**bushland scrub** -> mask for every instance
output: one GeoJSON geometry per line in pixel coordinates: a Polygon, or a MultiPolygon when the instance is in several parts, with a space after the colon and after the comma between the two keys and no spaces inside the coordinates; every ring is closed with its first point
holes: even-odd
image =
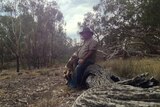
{"type": "Polygon", "coordinates": [[[122,77],[126,78],[130,78],[137,75],[142,73],[146,73],[146,72],[153,76],[157,79],[160,80],[160,58],[145,58],[141,59],[137,58],[130,58],[125,60],[121,59],[114,59],[103,62],[101,62],[101,65],[105,68],[113,70],[111,71],[122,77]]]}

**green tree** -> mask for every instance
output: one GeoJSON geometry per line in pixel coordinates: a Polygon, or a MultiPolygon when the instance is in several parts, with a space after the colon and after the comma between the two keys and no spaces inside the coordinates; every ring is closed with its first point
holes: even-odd
{"type": "Polygon", "coordinates": [[[100,38],[99,42],[101,45],[102,49],[106,51],[109,55],[121,53],[124,55],[131,55],[130,53],[138,51],[156,54],[159,54],[159,42],[160,44],[159,37],[159,30],[158,32],[159,26],[159,21],[158,21],[160,18],[157,10],[159,9],[159,2],[155,0],[147,0],[149,1],[144,0],[138,1],[140,0],[101,0],[100,3],[93,7],[93,8],[95,12],[93,13],[87,13],[84,18],[84,23],[79,23],[79,27],[88,26],[95,32],[95,36],[96,38],[100,38]]]}

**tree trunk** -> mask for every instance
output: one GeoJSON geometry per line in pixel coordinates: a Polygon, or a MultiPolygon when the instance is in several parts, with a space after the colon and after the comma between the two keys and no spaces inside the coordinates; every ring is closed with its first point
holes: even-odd
{"type": "Polygon", "coordinates": [[[4,70],[3,69],[4,59],[3,52],[1,55],[1,66],[0,71],[4,70]]]}
{"type": "Polygon", "coordinates": [[[16,66],[17,70],[17,74],[19,72],[20,66],[19,60],[19,56],[17,54],[16,58],[17,68],[16,66]]]}
{"type": "Polygon", "coordinates": [[[104,69],[101,67],[97,65],[91,65],[85,70],[84,74],[88,87],[91,88],[85,91],[77,98],[72,106],[73,107],[117,107],[121,106],[128,107],[138,107],[146,105],[144,106],[160,107],[160,102],[159,104],[160,98],[160,92],[159,81],[158,81],[153,78],[148,77],[148,75],[147,73],[139,75],[131,79],[123,80],[118,77],[111,72],[110,69],[104,69]],[[153,87],[153,86],[157,86],[158,87],[153,87]],[[143,88],[138,88],[138,87],[142,87],[143,88]],[[87,76],[87,80],[86,78],[87,76]]]}
{"type": "MultiPolygon", "coordinates": [[[[1,59],[1,64],[0,71],[4,70],[3,69],[4,59],[4,51],[3,44],[1,44],[2,48],[1,46],[1,57],[0,55],[1,59]]],[[[2,41],[1,40],[1,42],[2,42],[2,41]]]]}

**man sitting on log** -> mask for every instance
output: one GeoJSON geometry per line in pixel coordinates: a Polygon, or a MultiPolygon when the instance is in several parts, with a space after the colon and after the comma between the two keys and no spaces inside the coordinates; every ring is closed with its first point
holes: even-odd
{"type": "Polygon", "coordinates": [[[85,85],[85,81],[83,81],[83,75],[86,68],[90,65],[95,63],[96,54],[97,48],[97,40],[96,42],[93,38],[93,32],[87,27],[86,27],[80,32],[78,33],[80,34],[82,41],[83,39],[83,44],[72,56],[68,62],[66,66],[67,70],[65,73],[64,71],[65,75],[64,75],[66,78],[69,86],[73,88],[83,87],[85,85]],[[72,73],[72,69],[74,69],[73,71],[72,73]]]}

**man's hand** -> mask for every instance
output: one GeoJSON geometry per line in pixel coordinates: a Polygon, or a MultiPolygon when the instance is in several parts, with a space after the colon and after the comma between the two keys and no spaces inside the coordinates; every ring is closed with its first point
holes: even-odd
{"type": "Polygon", "coordinates": [[[79,59],[78,62],[79,64],[83,64],[84,63],[84,59],[79,59]]]}

